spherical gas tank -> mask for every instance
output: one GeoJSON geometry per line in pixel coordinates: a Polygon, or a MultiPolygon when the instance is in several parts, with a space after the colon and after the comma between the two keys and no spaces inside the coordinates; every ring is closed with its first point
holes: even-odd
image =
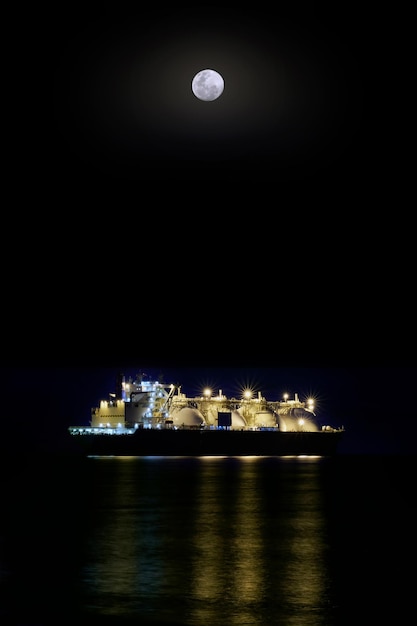
{"type": "Polygon", "coordinates": [[[278,411],[278,421],[280,430],[284,431],[292,431],[315,432],[319,430],[313,413],[301,407],[293,407],[278,411]]]}
{"type": "Polygon", "coordinates": [[[247,428],[247,424],[245,418],[240,414],[238,410],[232,410],[231,415],[232,421],[231,428],[237,430],[244,430],[247,428]]]}
{"type": "Polygon", "coordinates": [[[171,419],[173,420],[173,425],[178,428],[183,427],[201,427],[205,425],[205,421],[203,416],[198,409],[193,408],[189,407],[185,407],[180,409],[171,415],[171,419]]]}

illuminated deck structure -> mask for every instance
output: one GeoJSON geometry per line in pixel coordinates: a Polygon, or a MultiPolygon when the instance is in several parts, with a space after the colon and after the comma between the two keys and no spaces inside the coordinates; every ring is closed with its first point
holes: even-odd
{"type": "Polygon", "coordinates": [[[200,397],[188,397],[182,393],[180,386],[145,380],[140,375],[134,380],[121,376],[117,385],[117,392],[91,410],[91,422],[89,426],[69,426],[69,431],[90,454],[159,454],[163,455],[244,454],[334,454],[344,429],[326,425],[319,426],[314,411],[314,400],[300,401],[297,394],[292,400],[285,396],[282,401],[269,401],[259,392],[255,396],[248,390],[242,393],[242,398],[227,398],[220,389],[215,396],[210,389],[205,389],[200,397]]]}

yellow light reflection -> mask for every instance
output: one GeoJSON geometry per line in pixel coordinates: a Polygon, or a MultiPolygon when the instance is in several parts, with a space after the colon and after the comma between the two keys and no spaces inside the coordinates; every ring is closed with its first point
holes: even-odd
{"type": "Polygon", "coordinates": [[[299,615],[301,621],[307,620],[310,614],[325,606],[331,584],[329,571],[326,565],[326,521],[323,515],[323,505],[321,501],[322,491],[319,481],[319,472],[315,471],[318,463],[311,456],[306,459],[300,459],[300,471],[295,475],[295,479],[292,484],[292,489],[287,492],[287,507],[291,522],[287,527],[282,541],[289,553],[289,558],[283,559],[283,568],[280,574],[280,593],[283,593],[290,613],[299,615]]]}
{"type": "Polygon", "coordinates": [[[262,522],[258,505],[256,473],[253,468],[259,457],[239,457],[235,459],[237,472],[234,476],[234,485],[238,484],[226,503],[222,495],[222,472],[230,460],[216,458],[217,466],[212,463],[201,468],[201,488],[198,496],[198,509],[196,522],[200,530],[203,540],[196,542],[195,549],[196,557],[193,561],[193,578],[203,582],[193,588],[192,593],[196,608],[192,615],[193,623],[212,623],[220,602],[229,607],[227,624],[253,623],[253,607],[262,595],[265,582],[261,568],[256,566],[259,561],[262,548],[262,522]],[[217,469],[218,479],[213,474],[213,467],[217,469]]]}

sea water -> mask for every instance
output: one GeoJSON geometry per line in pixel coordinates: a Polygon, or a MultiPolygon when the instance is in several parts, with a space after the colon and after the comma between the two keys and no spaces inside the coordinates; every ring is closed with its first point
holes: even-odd
{"type": "Polygon", "coordinates": [[[415,540],[414,486],[415,458],[405,457],[218,457],[185,458],[179,457],[101,457],[81,459],[13,457],[2,462],[1,589],[0,623],[22,624],[73,623],[208,626],[318,626],[376,624],[381,620],[408,624],[411,609],[415,540]]]}

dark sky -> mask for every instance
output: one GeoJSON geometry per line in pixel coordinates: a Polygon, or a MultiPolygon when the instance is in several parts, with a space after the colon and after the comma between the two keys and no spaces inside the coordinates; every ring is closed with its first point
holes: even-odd
{"type": "Polygon", "coordinates": [[[217,193],[217,182],[261,182],[318,184],[318,178],[329,187],[349,182],[349,187],[361,185],[370,176],[369,150],[375,147],[369,106],[374,74],[370,69],[374,17],[362,6],[296,2],[267,5],[175,5],[145,9],[141,3],[111,3],[99,9],[84,3],[58,7],[46,36],[49,66],[51,140],[48,164],[51,184],[67,185],[71,189],[107,185],[143,183],[166,180],[173,183],[207,181],[206,193],[217,193]],[[217,69],[226,80],[224,94],[212,103],[201,102],[191,93],[191,81],[196,72],[205,68],[217,69]]]}

